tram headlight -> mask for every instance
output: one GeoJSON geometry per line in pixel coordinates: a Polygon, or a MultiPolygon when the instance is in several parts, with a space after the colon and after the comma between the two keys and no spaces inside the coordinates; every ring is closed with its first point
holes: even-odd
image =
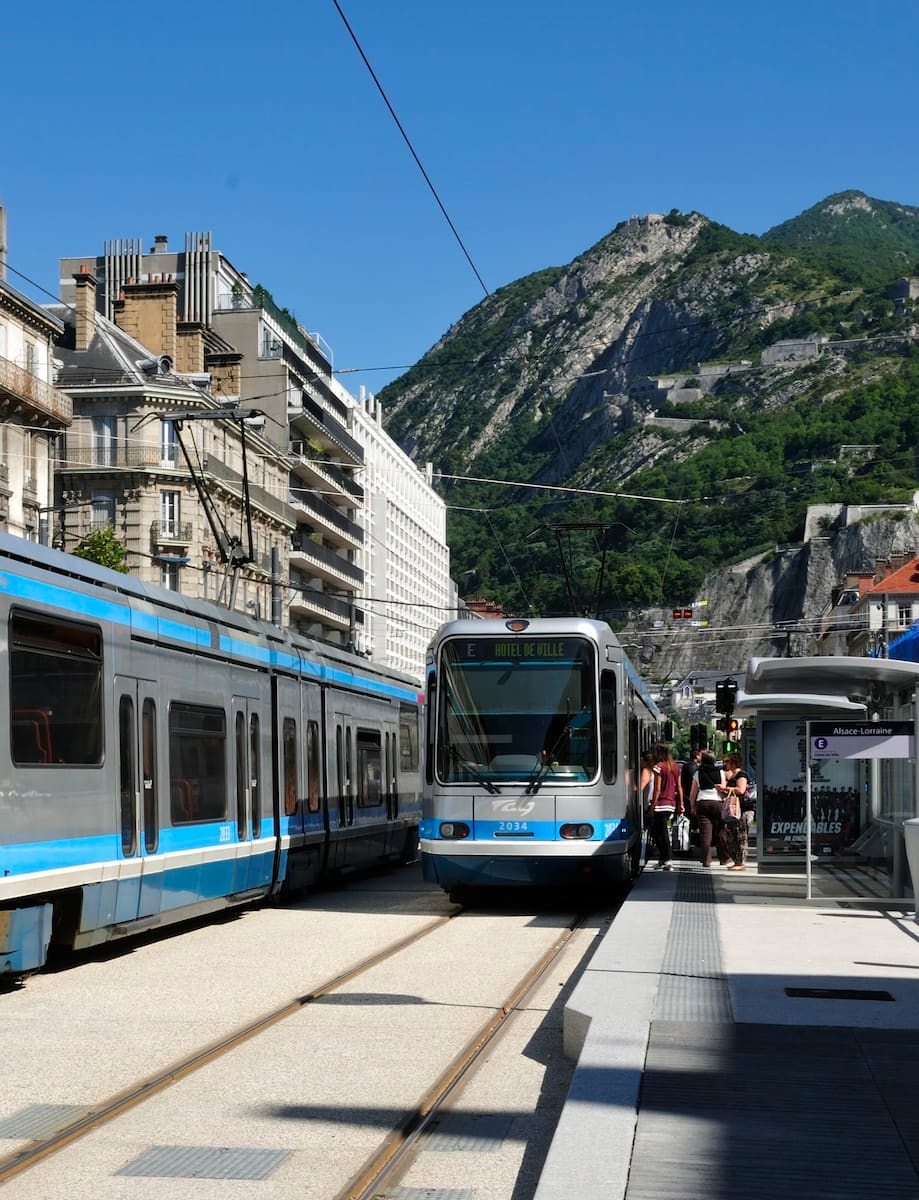
{"type": "Polygon", "coordinates": [[[445,822],[440,825],[439,830],[440,836],[445,839],[454,840],[460,840],[469,837],[470,833],[470,828],[468,824],[461,822],[445,822]]]}
{"type": "Polygon", "coordinates": [[[568,823],[561,826],[559,831],[562,838],[571,840],[578,839],[589,839],[593,836],[594,828],[591,824],[585,823],[568,823]]]}

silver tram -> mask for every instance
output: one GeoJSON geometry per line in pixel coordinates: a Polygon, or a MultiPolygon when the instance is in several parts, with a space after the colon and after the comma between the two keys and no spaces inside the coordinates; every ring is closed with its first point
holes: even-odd
{"type": "Polygon", "coordinates": [[[478,886],[625,884],[639,869],[643,830],[638,790],[640,753],[656,739],[661,715],[609,626],[599,621],[575,618],[458,620],[442,626],[428,652],[426,688],[426,752],[420,844],[424,877],[453,893],[478,886]]]}
{"type": "Polygon", "coordinates": [[[45,964],[49,944],[79,948],[313,883],[326,873],[415,858],[421,799],[421,694],[410,679],[348,653],[204,602],[198,602],[12,536],[0,534],[0,763],[0,975],[22,975],[45,964]]]}

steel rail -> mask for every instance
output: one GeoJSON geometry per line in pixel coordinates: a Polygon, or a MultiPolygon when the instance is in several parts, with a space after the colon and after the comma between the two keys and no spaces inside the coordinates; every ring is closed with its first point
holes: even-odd
{"type": "Polygon", "coordinates": [[[446,916],[437,918],[422,928],[366,958],[312,990],[281,1005],[148,1077],[139,1083],[133,1084],[105,1100],[84,1115],[64,1125],[48,1137],[37,1139],[14,1153],[0,1157],[0,1186],[66,1147],[84,1135],[98,1128],[273,1026],[300,1011],[306,1006],[416,943],[460,914],[462,910],[458,909],[446,916]]]}
{"type": "Polygon", "coordinates": [[[576,931],[584,924],[587,914],[579,914],[554,944],[523,977],[503,1003],[475,1034],[422,1098],[415,1110],[409,1114],[398,1128],[393,1130],[342,1190],[334,1196],[334,1200],[374,1200],[380,1196],[382,1188],[392,1185],[409,1168],[419,1140],[465,1078],[476,1067],[483,1052],[502,1031],[508,1018],[512,1016],[567,946],[576,931]]]}

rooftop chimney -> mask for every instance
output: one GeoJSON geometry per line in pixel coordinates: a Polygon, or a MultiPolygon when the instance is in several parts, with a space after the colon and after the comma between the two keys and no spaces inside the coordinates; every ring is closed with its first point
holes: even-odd
{"type": "Polygon", "coordinates": [[[154,241],[154,246],[151,251],[151,253],[167,253],[168,241],[167,235],[156,235],[154,241]]]}
{"type": "Polygon", "coordinates": [[[83,352],[88,349],[93,339],[95,330],[96,296],[97,282],[95,277],[86,265],[81,265],[80,272],[73,276],[76,284],[75,325],[75,349],[83,352]]]}

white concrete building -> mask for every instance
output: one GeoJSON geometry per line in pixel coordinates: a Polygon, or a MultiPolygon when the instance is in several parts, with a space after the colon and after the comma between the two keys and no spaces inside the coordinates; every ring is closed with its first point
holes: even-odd
{"type": "Polygon", "coordinates": [[[359,602],[366,615],[360,650],[422,681],[426,648],[436,628],[456,615],[456,590],[450,579],[450,560],[446,537],[446,504],[431,485],[430,471],[422,472],[383,429],[381,408],[375,396],[362,390],[357,401],[335,380],[334,385],[353,408],[352,434],[364,449],[364,469],[361,480],[366,500],[360,519],[365,535],[360,560],[365,580],[364,597],[359,602]]]}

